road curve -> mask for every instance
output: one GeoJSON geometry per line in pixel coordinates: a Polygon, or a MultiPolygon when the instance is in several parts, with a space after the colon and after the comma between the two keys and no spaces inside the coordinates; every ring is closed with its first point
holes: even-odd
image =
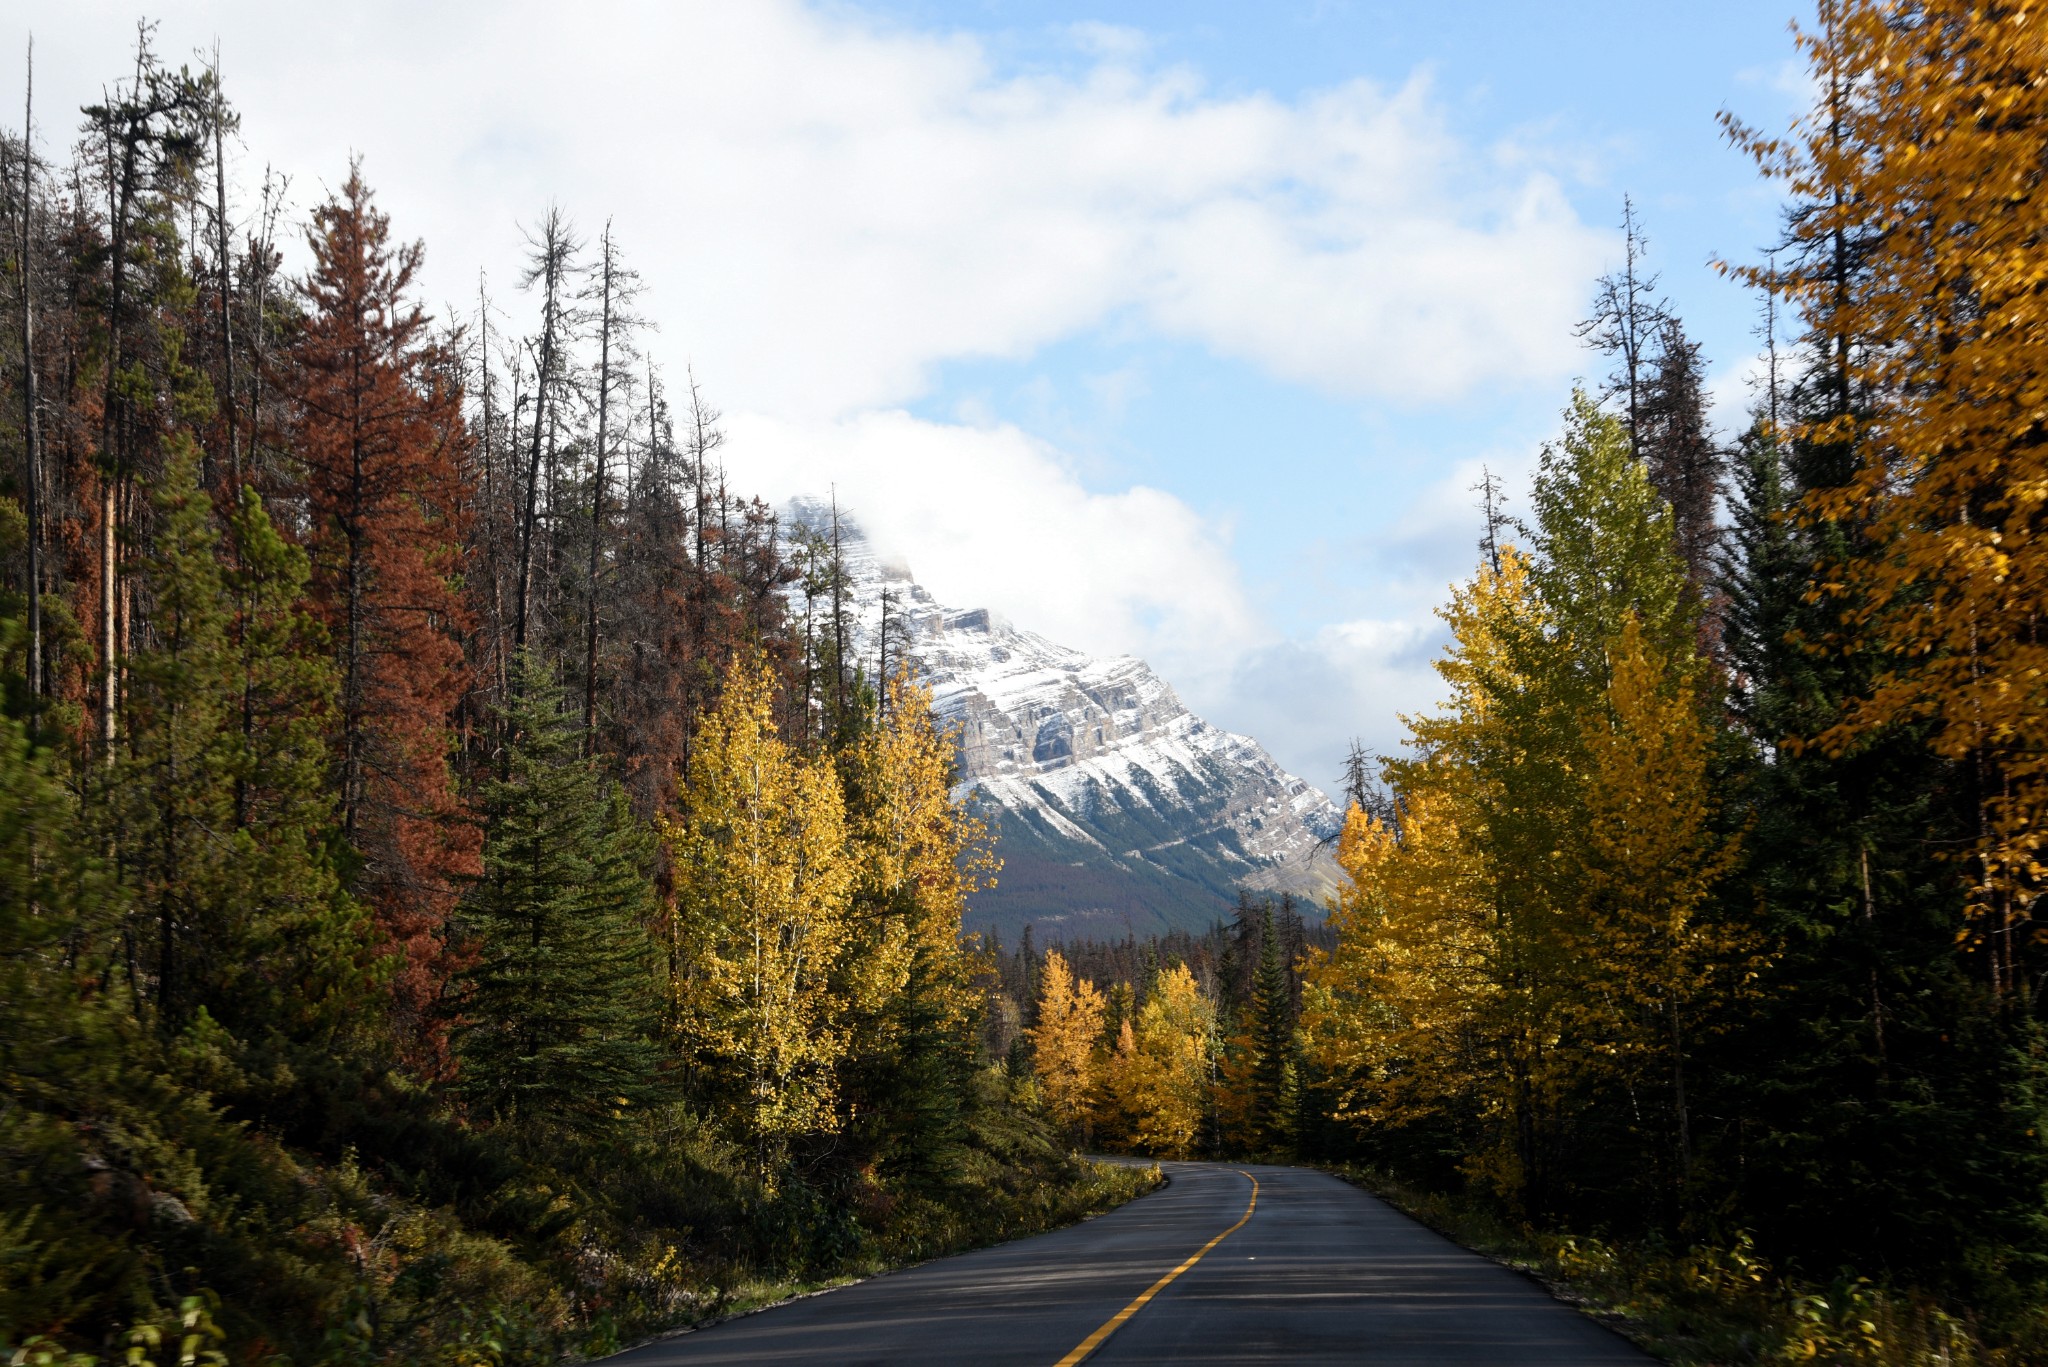
{"type": "Polygon", "coordinates": [[[1299,1168],[1168,1162],[1169,1186],[1092,1221],[1033,1238],[936,1261],[607,1358],[620,1367],[726,1364],[906,1364],[1055,1367],[1151,1288],[1155,1294],[1085,1356],[1088,1367],[1169,1363],[1483,1364],[1488,1367],[1550,1364],[1646,1364],[1652,1360],[1600,1325],[1552,1299],[1531,1280],[1460,1248],[1358,1189],[1325,1174],[1299,1168]],[[1250,1218],[1161,1288],[1156,1284],[1245,1217],[1255,1178],[1258,1200],[1250,1218]]]}

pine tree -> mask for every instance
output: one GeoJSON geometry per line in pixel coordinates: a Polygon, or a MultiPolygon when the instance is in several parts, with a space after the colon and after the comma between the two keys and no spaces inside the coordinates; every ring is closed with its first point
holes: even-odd
{"type": "Polygon", "coordinates": [[[1290,1144],[1292,1112],[1291,1084],[1296,1047],[1293,996],[1287,964],[1283,961],[1271,905],[1267,904],[1262,917],[1259,957],[1251,1010],[1254,1032],[1254,1061],[1250,1077],[1251,1118],[1263,1147],[1270,1152],[1284,1152],[1290,1144]]]}
{"type": "Polygon", "coordinates": [[[249,1045],[302,1043],[326,1048],[360,1013],[370,980],[360,911],[342,890],[331,856],[335,819],[321,730],[333,692],[322,636],[296,605],[306,577],[304,556],[280,538],[253,492],[244,491],[226,547],[211,524],[210,502],[198,484],[198,452],[185,440],[175,444],[157,500],[158,539],[141,577],[152,598],[156,644],[133,657],[124,707],[129,744],[118,765],[119,841],[150,982],[136,984],[160,1030],[172,1034],[203,1013],[249,1045]],[[233,569],[221,565],[226,548],[235,552],[233,569]]]}
{"type": "Polygon", "coordinates": [[[453,715],[468,683],[459,636],[467,611],[458,589],[460,541],[469,500],[464,474],[466,437],[454,362],[428,334],[429,320],[410,298],[423,253],[417,244],[397,248],[356,165],[338,195],[314,213],[312,270],[301,287],[308,314],[282,375],[294,408],[293,449],[303,466],[312,572],[310,595],[333,640],[341,691],[334,736],[344,832],[363,860],[355,882],[399,960],[393,983],[401,1036],[412,1063],[432,1073],[444,1066],[437,1002],[448,971],[440,929],[476,864],[475,829],[464,820],[450,770],[453,715]]]}
{"type": "Polygon", "coordinates": [[[130,981],[161,1033],[174,1035],[203,1005],[230,949],[220,893],[226,880],[227,836],[234,826],[233,787],[237,728],[229,711],[227,608],[209,502],[198,484],[198,448],[186,437],[176,442],[155,501],[159,528],[144,576],[152,593],[155,647],[132,657],[122,706],[128,739],[116,785],[124,868],[134,896],[130,939],[146,948],[140,965],[148,978],[130,981]]]}
{"type": "Polygon", "coordinates": [[[485,783],[479,799],[485,822],[483,875],[464,902],[459,923],[472,941],[475,962],[462,973],[456,1003],[460,1093],[478,1113],[529,1131],[600,1131],[658,1097],[658,976],[645,921],[652,907],[646,871],[652,843],[593,759],[583,757],[580,719],[530,652],[519,660],[521,677],[503,717],[508,742],[503,776],[485,783]]]}
{"type": "Polygon", "coordinates": [[[372,960],[372,929],[365,909],[346,891],[336,858],[339,815],[332,787],[326,732],[338,693],[326,633],[303,605],[309,570],[305,553],[285,540],[254,490],[245,486],[228,521],[223,585],[228,605],[228,725],[237,735],[232,774],[232,884],[224,893],[240,919],[237,950],[229,955],[212,1015],[253,1044],[277,1041],[332,1055],[348,1037],[358,1044],[383,1032],[383,1014],[374,1008],[380,968],[372,960]]]}

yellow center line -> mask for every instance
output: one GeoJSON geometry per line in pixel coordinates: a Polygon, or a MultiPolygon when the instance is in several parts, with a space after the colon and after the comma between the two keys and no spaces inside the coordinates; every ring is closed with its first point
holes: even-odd
{"type": "Polygon", "coordinates": [[[1255,1210],[1259,1187],[1257,1179],[1247,1172],[1239,1170],[1252,1184],[1251,1197],[1244,1215],[1234,1224],[1213,1238],[1197,1252],[1161,1278],[1057,1362],[1054,1367],[1075,1367],[1094,1352],[1119,1328],[1168,1285],[1193,1266],[1225,1239],[1247,1223],[1255,1210]]]}

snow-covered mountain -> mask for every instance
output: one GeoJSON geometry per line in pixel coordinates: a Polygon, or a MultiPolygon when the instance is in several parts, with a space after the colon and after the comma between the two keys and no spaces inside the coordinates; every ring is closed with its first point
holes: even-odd
{"type": "MultiPolygon", "coordinates": [[[[1337,875],[1327,838],[1341,820],[1324,793],[1284,770],[1254,739],[1219,729],[1188,710],[1167,682],[1134,656],[1098,659],[1023,630],[987,609],[955,610],[938,603],[902,566],[886,563],[842,512],[838,533],[859,629],[853,642],[871,675],[880,664],[886,610],[890,667],[907,657],[933,692],[936,712],[959,729],[961,792],[972,792],[997,831],[1004,866],[995,888],[976,896],[969,929],[993,930],[1010,941],[1029,923],[1041,939],[1145,935],[1172,928],[1200,929],[1228,914],[1239,887],[1297,894],[1311,915],[1337,875]]],[[[802,499],[788,509],[792,522],[829,529],[830,509],[802,499]]]]}

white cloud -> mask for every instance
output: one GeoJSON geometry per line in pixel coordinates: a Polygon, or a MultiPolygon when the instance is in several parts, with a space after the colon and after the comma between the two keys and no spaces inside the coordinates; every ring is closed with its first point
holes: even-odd
{"type": "MultiPolygon", "coordinates": [[[[998,607],[1029,628],[1092,651],[1141,653],[1222,723],[1257,734],[1314,782],[1332,778],[1328,754],[1365,719],[1427,703],[1430,607],[1471,562],[1470,469],[1462,467],[1417,505],[1374,559],[1388,584],[1383,612],[1283,642],[1248,601],[1227,528],[1153,487],[1093,490],[1063,453],[1009,426],[923,422],[900,410],[954,357],[1019,357],[1110,322],[1199,344],[1287,380],[1346,397],[1414,405],[1562,377],[1582,362],[1569,330],[1611,235],[1579,222],[1554,179],[1563,163],[1525,139],[1478,147],[1451,134],[1425,76],[1394,90],[1359,80],[1293,100],[1214,94],[1185,69],[1152,69],[1143,35],[1098,25],[1068,31],[1085,60],[1075,75],[1006,74],[974,37],[918,32],[792,1],[439,4],[382,0],[325,8],[220,0],[163,6],[157,47],[173,61],[219,37],[230,94],[246,117],[245,185],[269,162],[292,173],[301,211],[342,178],[355,151],[400,234],[428,241],[427,291],[466,313],[480,265],[517,316],[518,229],[552,198],[594,232],[607,219],[647,283],[658,358],[689,360],[729,416],[736,483],[775,497],[830,487],[947,602],[998,607]]],[[[61,151],[81,105],[122,72],[134,11],[115,0],[77,0],[38,16],[38,85],[45,150],[61,151]]],[[[1109,408],[1146,385],[1140,369],[1090,381],[1109,408]]],[[[19,108],[19,73],[0,69],[0,102],[19,108]]]]}
{"type": "MultiPolygon", "coordinates": [[[[322,9],[225,0],[167,7],[158,45],[173,60],[220,37],[230,92],[244,110],[253,156],[292,168],[307,199],[343,176],[349,152],[359,150],[401,233],[428,238],[430,283],[444,298],[470,299],[479,262],[505,290],[516,268],[517,221],[556,198],[593,230],[607,217],[648,280],[669,351],[690,350],[728,408],[831,417],[915,398],[938,360],[1019,355],[1123,313],[1292,379],[1344,395],[1440,400],[1482,385],[1554,378],[1572,362],[1569,328],[1606,234],[1582,226],[1543,169],[1463,144],[1446,130],[1424,80],[1390,92],[1361,80],[1292,102],[1210,94],[1185,70],[1147,71],[1138,35],[1100,25],[1072,31],[1094,61],[1075,77],[1001,74],[979,40],[880,26],[847,9],[811,10],[790,1],[467,5],[370,3],[322,9]]],[[[38,40],[46,110],[75,106],[122,69],[132,8],[86,0],[44,16],[38,40]]]]}
{"type": "Polygon", "coordinates": [[[1029,630],[1093,653],[1139,654],[1192,696],[1214,696],[1240,653],[1268,638],[1247,600],[1229,545],[1219,531],[1172,494],[1141,486],[1106,495],[1085,489],[1054,449],[1012,427],[975,428],[929,422],[898,411],[878,411],[840,420],[796,421],[740,414],[729,421],[732,472],[737,483],[775,501],[832,491],[883,552],[906,561],[920,582],[951,607],[995,607],[1029,630]]]}

